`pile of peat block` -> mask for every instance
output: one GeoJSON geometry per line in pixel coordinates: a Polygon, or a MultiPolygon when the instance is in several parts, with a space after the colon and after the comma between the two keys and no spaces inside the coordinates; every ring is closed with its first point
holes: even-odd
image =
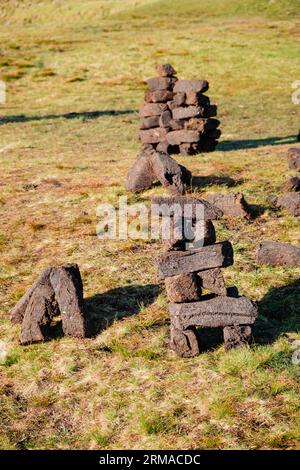
{"type": "Polygon", "coordinates": [[[186,155],[190,155],[204,151],[213,151],[217,144],[217,140],[222,133],[218,128],[220,122],[214,118],[217,113],[217,106],[211,105],[209,97],[203,94],[209,87],[207,80],[178,80],[174,69],[169,63],[155,66],[159,76],[147,80],[148,88],[145,94],[145,102],[140,110],[140,126],[139,139],[143,145],[151,145],[154,149],[167,153],[180,153],[186,155]]]}
{"type": "MultiPolygon", "coordinates": [[[[187,200],[195,205],[204,203],[203,238],[198,241],[204,246],[194,249],[187,249],[187,241],[184,230],[179,233],[177,228],[194,222],[185,220],[173,222],[177,229],[176,235],[167,240],[166,246],[167,250],[157,257],[158,276],[160,281],[164,280],[168,299],[171,327],[171,347],[180,357],[191,357],[200,353],[197,326],[208,327],[223,327],[224,340],[226,349],[237,347],[248,342],[251,338],[251,326],[254,322],[258,314],[256,304],[243,296],[239,296],[237,288],[233,287],[227,290],[221,269],[233,265],[233,251],[231,243],[227,241],[216,243],[216,235],[214,226],[211,219],[219,218],[222,214],[216,212],[215,208],[206,201],[194,198],[179,197],[158,197],[152,199],[152,203],[163,204],[165,208],[176,203],[182,205],[187,200]],[[203,289],[209,292],[204,294],[203,289]]],[[[196,213],[193,209],[192,214],[196,213]]]]}
{"type": "Polygon", "coordinates": [[[62,328],[65,335],[81,338],[88,336],[88,324],[86,311],[83,296],[83,288],[82,281],[78,265],[74,264],[70,264],[59,267],[50,267],[44,270],[35,282],[17,303],[11,313],[11,322],[21,324],[20,344],[24,345],[49,340],[53,335],[53,329],[52,324],[54,317],[61,316],[62,328]]]}
{"type": "Polygon", "coordinates": [[[133,192],[140,192],[151,188],[156,181],[160,182],[171,194],[184,194],[187,186],[191,185],[192,173],[185,167],[177,163],[176,160],[166,153],[156,151],[150,146],[144,146],[137,159],[127,173],[126,186],[126,190],[133,192]]]}

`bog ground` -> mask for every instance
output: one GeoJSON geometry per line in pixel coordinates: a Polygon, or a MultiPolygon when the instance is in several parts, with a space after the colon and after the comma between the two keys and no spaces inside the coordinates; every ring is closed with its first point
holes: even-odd
{"type": "MultiPolygon", "coordinates": [[[[107,448],[152,449],[186,448],[242,449],[299,448],[299,365],[292,365],[292,341],[299,338],[300,270],[255,266],[254,253],[260,240],[286,241],[299,245],[299,221],[284,211],[273,211],[268,200],[268,194],[278,194],[289,172],[286,157],[287,149],[295,142],[300,125],[300,107],[291,102],[291,82],[300,79],[299,52],[300,33],[299,0],[276,0],[156,1],[24,1],[1,1],[0,77],[7,84],[7,104],[0,106],[1,223],[0,228],[1,267],[1,298],[0,341],[8,353],[0,365],[0,447],[6,449],[107,448]],[[127,241],[100,242],[96,236],[96,207],[101,202],[118,203],[118,196],[125,195],[124,178],[139,149],[137,138],[138,108],[143,99],[144,79],[153,76],[156,62],[171,62],[181,78],[204,78],[210,81],[209,95],[218,106],[223,134],[217,152],[177,158],[199,178],[192,191],[199,196],[211,192],[242,191],[250,204],[255,206],[256,218],[250,222],[222,219],[217,225],[218,240],[232,240],[235,252],[235,265],[225,271],[227,285],[237,285],[241,293],[259,302],[260,315],[255,327],[255,346],[226,353],[214,332],[203,332],[203,353],[194,359],[178,359],[168,348],[168,315],[165,295],[157,283],[153,257],[161,247],[157,242],[127,241]],[[45,266],[77,261],[82,272],[86,297],[97,328],[97,335],[91,340],[77,340],[59,337],[48,343],[23,347],[18,344],[19,327],[10,325],[8,312],[45,266]]],[[[154,188],[138,196],[128,195],[129,203],[148,200],[151,195],[164,193],[161,187],[154,188]]]]}

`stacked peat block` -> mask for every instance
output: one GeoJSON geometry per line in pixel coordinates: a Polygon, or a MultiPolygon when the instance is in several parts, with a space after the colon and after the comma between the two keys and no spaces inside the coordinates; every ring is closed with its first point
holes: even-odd
{"type": "MultiPolygon", "coordinates": [[[[158,197],[152,199],[152,203],[163,205],[167,207],[177,203],[182,205],[187,201],[196,208],[197,204],[204,204],[203,237],[200,241],[203,247],[195,249],[186,249],[188,241],[183,230],[166,241],[166,251],[158,256],[157,260],[159,280],[164,280],[168,299],[171,325],[171,347],[180,357],[190,357],[199,354],[199,338],[196,326],[209,327],[223,327],[225,347],[228,349],[239,346],[249,341],[251,337],[251,326],[254,322],[258,313],[255,303],[243,296],[239,296],[236,288],[226,288],[221,268],[225,268],[233,264],[233,251],[231,243],[227,241],[216,243],[216,236],[214,227],[211,219],[219,218],[222,214],[206,201],[194,198],[176,197],[168,198],[158,197]],[[209,294],[203,295],[202,289],[209,290],[209,294]]],[[[183,220],[181,224],[174,221],[174,225],[183,227],[189,221],[183,220]]]]}
{"type": "Polygon", "coordinates": [[[178,80],[174,69],[169,63],[155,66],[159,76],[147,80],[148,88],[145,94],[145,102],[140,111],[140,127],[139,138],[143,145],[151,145],[154,149],[168,153],[178,153],[189,155],[203,151],[213,151],[222,132],[218,128],[220,122],[213,118],[217,113],[217,107],[210,104],[210,98],[202,94],[208,90],[210,84],[205,80],[178,80]]]}

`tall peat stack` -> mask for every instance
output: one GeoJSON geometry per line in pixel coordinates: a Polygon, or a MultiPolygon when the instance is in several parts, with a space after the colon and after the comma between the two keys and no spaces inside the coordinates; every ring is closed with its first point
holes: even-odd
{"type": "MultiPolygon", "coordinates": [[[[156,257],[159,281],[164,281],[168,300],[171,326],[171,347],[180,357],[191,357],[199,354],[199,340],[197,326],[208,327],[223,327],[224,342],[227,349],[233,348],[247,343],[251,337],[251,326],[254,322],[258,313],[255,303],[243,296],[239,296],[237,287],[226,288],[221,268],[225,268],[233,264],[233,251],[231,243],[227,241],[216,243],[216,236],[214,227],[211,219],[220,217],[207,202],[204,208],[204,220],[199,222],[203,225],[202,238],[201,247],[196,249],[187,249],[186,239],[184,231],[176,233],[165,245],[168,250],[156,257]]],[[[173,198],[160,198],[160,203],[166,207],[175,203],[182,206],[187,198],[193,205],[203,204],[202,199],[179,197],[173,198]]],[[[183,227],[186,222],[180,225],[177,220],[174,225],[183,227]]]]}
{"type": "Polygon", "coordinates": [[[180,153],[186,155],[190,155],[204,151],[213,151],[222,132],[218,128],[220,123],[215,117],[217,113],[217,107],[211,104],[209,97],[203,94],[209,87],[207,80],[178,80],[174,68],[168,63],[155,66],[159,76],[147,80],[148,88],[145,94],[145,101],[140,111],[140,127],[139,138],[143,145],[151,145],[154,149],[168,153],[180,153]]]}

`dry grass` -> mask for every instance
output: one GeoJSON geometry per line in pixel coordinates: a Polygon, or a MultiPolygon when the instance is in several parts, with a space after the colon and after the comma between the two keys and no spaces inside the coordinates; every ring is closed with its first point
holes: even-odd
{"type": "MultiPolygon", "coordinates": [[[[6,2],[0,17],[3,26],[15,25],[13,36],[10,28],[1,28],[0,77],[7,81],[7,104],[0,108],[1,139],[0,143],[1,187],[0,201],[1,299],[0,338],[7,345],[8,354],[0,369],[0,448],[15,448],[229,448],[234,449],[299,448],[299,367],[291,364],[291,341],[299,337],[299,269],[257,267],[254,260],[255,247],[261,239],[280,240],[299,244],[299,221],[282,211],[274,211],[267,200],[268,194],[277,193],[288,174],[286,150],[294,142],[299,126],[299,108],[291,103],[291,82],[299,78],[299,18],[294,15],[299,2],[283,0],[278,17],[278,2],[266,12],[266,2],[254,0],[252,10],[267,13],[266,17],[246,16],[240,2],[218,2],[220,17],[192,15],[195,2],[187,2],[181,30],[175,13],[167,15],[166,2],[128,2],[65,1],[59,16],[53,1],[40,2],[6,2]],[[226,353],[212,332],[207,332],[213,345],[196,358],[181,361],[168,348],[168,317],[165,295],[157,286],[153,257],[160,248],[160,244],[132,241],[100,242],[95,235],[97,203],[103,202],[117,204],[119,195],[125,195],[124,182],[127,170],[138,152],[136,111],[142,100],[144,86],[142,80],[153,75],[153,64],[170,60],[182,77],[203,77],[210,81],[212,98],[219,106],[223,132],[222,142],[215,153],[177,159],[198,175],[207,177],[194,192],[199,195],[211,191],[243,191],[249,202],[262,208],[253,222],[224,220],[217,224],[219,239],[231,239],[235,249],[235,265],[225,273],[229,285],[236,284],[242,293],[259,302],[260,316],[255,332],[256,343],[253,347],[226,353]],[[100,329],[95,339],[82,341],[66,338],[22,348],[18,344],[18,327],[9,323],[9,310],[45,266],[75,261],[80,265],[89,309],[100,329]]],[[[130,204],[164,191],[157,187],[139,196],[128,195],[130,204]]]]}

